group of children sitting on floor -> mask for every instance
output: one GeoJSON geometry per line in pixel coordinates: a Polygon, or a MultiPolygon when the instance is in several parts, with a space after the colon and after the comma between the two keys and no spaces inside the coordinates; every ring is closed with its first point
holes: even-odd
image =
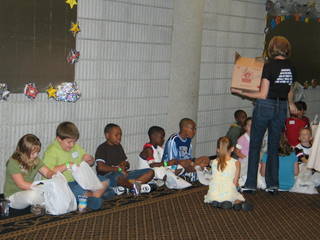
{"type": "MultiPolygon", "coordinates": [[[[238,109],[235,113],[236,123],[231,126],[226,136],[219,139],[217,143],[217,158],[210,163],[209,158],[205,156],[197,158],[192,158],[192,146],[191,141],[196,132],[196,125],[193,120],[186,118],[182,119],[179,124],[180,132],[170,136],[163,149],[165,138],[165,130],[158,126],[151,127],[148,132],[149,140],[144,146],[138,157],[138,170],[130,170],[130,165],[121,143],[122,133],[120,126],[112,123],[106,125],[104,132],[106,141],[99,145],[94,157],[88,154],[77,142],[79,138],[79,131],[73,122],[63,122],[56,128],[56,137],[52,144],[47,147],[42,160],[38,156],[41,149],[40,139],[30,133],[20,138],[16,149],[6,164],[6,177],[4,189],[5,196],[10,202],[10,208],[21,209],[31,206],[44,204],[43,194],[36,190],[39,186],[33,183],[37,173],[41,174],[43,178],[50,178],[58,172],[62,172],[78,203],[80,196],[87,196],[87,207],[94,210],[100,208],[104,199],[111,199],[115,196],[125,193],[136,195],[150,192],[155,186],[161,186],[167,182],[169,177],[174,176],[191,182],[198,181],[197,172],[211,166],[211,175],[208,192],[205,197],[205,202],[210,203],[215,207],[251,210],[252,206],[245,202],[244,198],[237,190],[240,181],[246,176],[247,158],[249,149],[251,120],[244,111],[238,109]],[[102,184],[100,189],[93,191],[84,190],[75,180],[72,174],[72,168],[74,164],[78,165],[83,161],[96,168],[97,175],[102,184]]],[[[299,108],[299,103],[296,104],[302,114],[288,119],[286,129],[286,136],[296,136],[298,142],[295,146],[290,146],[284,134],[281,140],[279,153],[280,157],[279,175],[280,189],[289,191],[295,184],[295,177],[299,172],[298,163],[305,164],[308,160],[308,156],[311,146],[311,131],[308,127],[307,119],[302,117],[305,110],[299,108]],[[294,127],[302,118],[307,123],[294,127]],[[293,130],[299,132],[293,134],[293,130]]],[[[265,153],[262,158],[260,171],[262,177],[264,176],[265,164],[267,158],[265,153]]]]}

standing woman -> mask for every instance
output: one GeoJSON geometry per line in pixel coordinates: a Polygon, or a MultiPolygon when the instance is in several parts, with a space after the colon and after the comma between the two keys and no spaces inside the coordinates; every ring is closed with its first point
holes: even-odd
{"type": "Polygon", "coordinates": [[[278,156],[278,152],[281,134],[285,125],[285,121],[287,114],[288,102],[290,111],[294,114],[297,110],[293,101],[293,92],[291,87],[295,80],[295,73],[294,68],[288,59],[291,54],[291,45],[287,39],[281,36],[276,36],[271,39],[268,48],[269,61],[264,65],[261,84],[259,92],[252,92],[231,88],[231,92],[250,98],[256,99],[252,119],[252,125],[250,139],[248,166],[248,173],[246,182],[242,189],[243,192],[249,192],[256,191],[257,181],[257,175],[260,158],[260,153],[263,137],[268,128],[268,157],[266,167],[266,178],[267,192],[276,193],[279,187],[278,174],[279,163],[278,156]]]}

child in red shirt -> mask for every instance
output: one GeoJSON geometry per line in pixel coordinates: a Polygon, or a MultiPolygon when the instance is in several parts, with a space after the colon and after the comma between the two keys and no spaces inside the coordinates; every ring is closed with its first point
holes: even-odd
{"type": "Polygon", "coordinates": [[[309,127],[309,119],[306,117],[304,115],[307,108],[306,103],[302,101],[300,101],[295,103],[296,107],[298,111],[296,115],[292,115],[291,117],[286,119],[285,128],[285,133],[289,144],[294,147],[295,146],[299,144],[299,136],[300,130],[306,127],[309,127]]]}

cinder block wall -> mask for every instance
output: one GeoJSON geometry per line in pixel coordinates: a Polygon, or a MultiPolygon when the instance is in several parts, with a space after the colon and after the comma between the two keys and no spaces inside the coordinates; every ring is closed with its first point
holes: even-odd
{"type": "Polygon", "coordinates": [[[203,26],[201,67],[200,76],[199,104],[198,115],[197,154],[215,154],[216,145],[216,141],[219,137],[224,136],[230,124],[234,121],[233,114],[235,110],[242,109],[246,111],[250,117],[252,109],[252,102],[230,95],[230,89],[232,72],[235,50],[245,57],[252,57],[261,56],[264,42],[265,14],[264,6],[264,2],[259,0],[253,1],[226,0],[222,1],[216,0],[206,0],[203,14],[204,22],[203,26]]]}

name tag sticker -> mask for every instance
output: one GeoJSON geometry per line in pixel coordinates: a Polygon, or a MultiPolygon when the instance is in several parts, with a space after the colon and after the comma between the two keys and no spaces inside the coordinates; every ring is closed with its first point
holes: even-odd
{"type": "Polygon", "coordinates": [[[74,159],[78,157],[79,157],[79,153],[77,152],[73,152],[72,154],[72,158],[74,158],[74,159]]]}
{"type": "Polygon", "coordinates": [[[290,120],[289,123],[291,125],[295,124],[295,121],[294,120],[290,120]]]}

